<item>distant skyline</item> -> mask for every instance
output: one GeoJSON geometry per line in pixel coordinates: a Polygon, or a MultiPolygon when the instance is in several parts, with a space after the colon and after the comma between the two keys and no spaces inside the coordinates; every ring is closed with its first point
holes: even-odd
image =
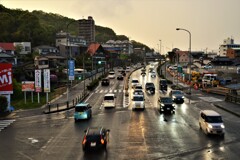
{"type": "Polygon", "coordinates": [[[183,31],[176,31],[176,28],[183,28],[189,30],[192,36],[192,51],[213,51],[218,52],[219,45],[222,44],[224,39],[233,38],[236,44],[240,44],[240,0],[101,0],[87,0],[89,1],[81,0],[0,0],[0,3],[7,8],[14,9],[19,9],[31,11],[36,10],[41,10],[48,13],[55,13],[70,18],[78,20],[83,18],[87,19],[88,16],[92,16],[96,25],[112,28],[117,35],[126,35],[132,40],[143,43],[157,51],[160,50],[160,39],[162,48],[161,49],[162,53],[165,53],[173,48],[178,48],[182,50],[189,50],[189,36],[187,32],[183,31]]]}

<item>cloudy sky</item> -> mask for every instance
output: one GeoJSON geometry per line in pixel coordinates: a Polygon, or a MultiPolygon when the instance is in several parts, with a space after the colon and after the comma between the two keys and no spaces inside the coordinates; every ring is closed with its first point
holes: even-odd
{"type": "Polygon", "coordinates": [[[223,40],[229,37],[234,38],[236,44],[240,44],[240,0],[0,0],[1,4],[8,8],[14,9],[18,8],[19,9],[31,11],[36,10],[41,10],[50,13],[56,13],[70,18],[77,19],[87,18],[88,16],[92,16],[96,25],[112,28],[118,35],[126,35],[131,39],[145,44],[158,51],[160,47],[162,52],[166,52],[176,47],[182,50],[188,50],[189,46],[189,34],[184,31],[176,31],[177,27],[183,28],[189,30],[192,36],[192,50],[212,51],[218,51],[219,45],[223,43],[223,40]]]}

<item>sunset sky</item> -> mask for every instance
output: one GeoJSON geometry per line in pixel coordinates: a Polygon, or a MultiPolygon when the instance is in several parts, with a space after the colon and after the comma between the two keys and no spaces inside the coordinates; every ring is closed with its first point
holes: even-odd
{"type": "Polygon", "coordinates": [[[160,47],[160,41],[161,39],[162,52],[166,52],[176,47],[182,50],[188,50],[189,46],[189,34],[184,31],[176,31],[176,28],[183,28],[189,30],[192,35],[192,50],[197,51],[206,51],[204,50],[218,52],[219,45],[223,43],[223,40],[229,37],[234,38],[236,44],[240,44],[240,0],[0,0],[0,3],[7,8],[15,9],[19,9],[31,11],[36,10],[41,10],[48,13],[56,13],[70,18],[77,19],[87,18],[88,16],[92,16],[96,25],[112,28],[118,35],[126,35],[131,39],[145,44],[158,51],[160,47]]]}

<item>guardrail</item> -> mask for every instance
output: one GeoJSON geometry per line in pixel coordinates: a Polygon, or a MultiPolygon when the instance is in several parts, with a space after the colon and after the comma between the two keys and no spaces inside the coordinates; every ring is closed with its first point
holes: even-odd
{"type": "Polygon", "coordinates": [[[47,114],[63,111],[68,110],[74,108],[77,103],[83,102],[83,101],[89,94],[90,93],[86,92],[81,94],[77,96],[75,97],[77,98],[75,98],[70,101],[62,102],[64,103],[50,104],[51,103],[46,104],[46,110],[43,111],[43,113],[47,114]]]}
{"type": "Polygon", "coordinates": [[[240,96],[238,95],[226,94],[225,101],[231,102],[235,103],[240,104],[240,96]]]}

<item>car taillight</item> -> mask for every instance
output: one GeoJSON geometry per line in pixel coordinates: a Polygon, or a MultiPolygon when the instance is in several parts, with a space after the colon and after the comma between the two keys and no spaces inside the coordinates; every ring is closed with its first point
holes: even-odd
{"type": "Polygon", "coordinates": [[[101,135],[101,143],[104,144],[104,140],[101,135]]]}
{"type": "Polygon", "coordinates": [[[85,144],[87,140],[86,141],[86,137],[85,135],[82,143],[83,144],[85,144]]]}

